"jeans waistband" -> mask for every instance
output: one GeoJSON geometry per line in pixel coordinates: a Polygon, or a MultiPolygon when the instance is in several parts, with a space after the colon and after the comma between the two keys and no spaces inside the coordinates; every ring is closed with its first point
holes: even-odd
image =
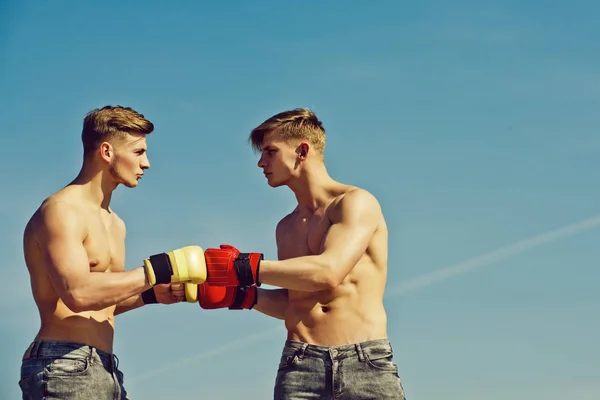
{"type": "Polygon", "coordinates": [[[95,347],[84,344],[71,342],[59,341],[45,340],[43,341],[33,341],[28,347],[23,356],[23,360],[34,358],[38,359],[66,357],[67,358],[86,358],[91,360],[95,355],[100,359],[105,367],[109,370],[117,369],[119,361],[115,354],[106,352],[95,347]]]}
{"type": "Polygon", "coordinates": [[[315,345],[292,340],[286,340],[285,344],[284,351],[292,352],[299,357],[309,357],[329,359],[341,359],[351,357],[358,357],[362,361],[364,358],[364,353],[373,351],[382,350],[392,352],[392,347],[391,342],[387,339],[378,339],[358,343],[335,346],[327,346],[315,345]]]}

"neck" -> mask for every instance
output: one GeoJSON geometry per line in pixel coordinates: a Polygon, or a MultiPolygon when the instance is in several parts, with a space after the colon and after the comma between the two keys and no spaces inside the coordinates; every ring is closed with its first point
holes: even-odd
{"type": "Polygon", "coordinates": [[[81,186],[86,193],[91,202],[106,210],[109,209],[111,199],[113,191],[116,189],[117,185],[107,169],[96,166],[91,163],[86,163],[85,161],[79,173],[71,183],[71,185],[76,185],[81,186]]]}
{"type": "Polygon", "coordinates": [[[295,195],[298,205],[300,212],[313,212],[322,206],[328,203],[330,199],[330,188],[336,183],[329,175],[323,163],[309,168],[304,167],[302,174],[296,181],[288,185],[295,195]]]}

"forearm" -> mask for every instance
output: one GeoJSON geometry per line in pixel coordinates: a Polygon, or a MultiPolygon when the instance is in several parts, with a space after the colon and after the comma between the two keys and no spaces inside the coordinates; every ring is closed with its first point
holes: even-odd
{"type": "Polygon", "coordinates": [[[257,293],[257,302],[254,309],[266,315],[279,319],[285,319],[285,314],[288,306],[289,298],[287,289],[268,289],[258,288],[257,293]]]}
{"type": "MultiPolygon", "coordinates": [[[[127,300],[151,287],[147,282],[146,274],[143,267],[139,267],[129,271],[112,273],[96,272],[92,272],[79,282],[66,293],[67,306],[75,308],[73,311],[77,312],[95,310],[100,310],[110,306],[116,305],[127,300]]],[[[135,301],[128,304],[130,307],[134,305],[135,301]]]]}
{"type": "Polygon", "coordinates": [[[332,288],[336,286],[337,280],[333,273],[329,263],[322,256],[305,256],[290,259],[274,261],[275,260],[262,260],[260,266],[259,279],[261,283],[267,284],[293,290],[306,291],[318,291],[332,288]]]}
{"type": "Polygon", "coordinates": [[[132,296],[125,300],[118,303],[115,309],[114,316],[118,315],[134,309],[139,308],[145,305],[140,294],[135,294],[137,295],[132,296]]]}

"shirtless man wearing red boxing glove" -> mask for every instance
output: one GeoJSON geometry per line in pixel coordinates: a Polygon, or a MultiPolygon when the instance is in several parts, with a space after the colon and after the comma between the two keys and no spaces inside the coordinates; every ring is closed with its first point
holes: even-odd
{"type": "Polygon", "coordinates": [[[338,182],[330,177],[324,164],[325,130],[316,115],[308,109],[296,109],[276,114],[251,131],[250,140],[255,150],[262,154],[258,163],[271,187],[288,186],[297,198],[298,206],[276,225],[278,260],[264,260],[261,253],[242,253],[233,246],[225,245],[205,250],[207,280],[200,285],[186,285],[187,301],[198,301],[202,308],[254,309],[269,316],[284,320],[288,332],[275,381],[274,399],[302,398],[405,399],[404,393],[387,334],[387,319],[383,298],[387,276],[388,234],[386,223],[378,200],[366,190],[338,182]],[[260,288],[261,283],[279,287],[275,289],[260,288]]]}

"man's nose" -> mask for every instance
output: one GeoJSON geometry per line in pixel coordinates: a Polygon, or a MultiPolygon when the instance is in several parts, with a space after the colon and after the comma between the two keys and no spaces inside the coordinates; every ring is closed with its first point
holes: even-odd
{"type": "Polygon", "coordinates": [[[150,167],[150,163],[148,158],[146,155],[142,161],[141,165],[140,165],[142,169],[149,169],[150,167]]]}
{"type": "Polygon", "coordinates": [[[263,168],[266,167],[266,163],[262,155],[259,160],[257,164],[259,168],[263,168]]]}

